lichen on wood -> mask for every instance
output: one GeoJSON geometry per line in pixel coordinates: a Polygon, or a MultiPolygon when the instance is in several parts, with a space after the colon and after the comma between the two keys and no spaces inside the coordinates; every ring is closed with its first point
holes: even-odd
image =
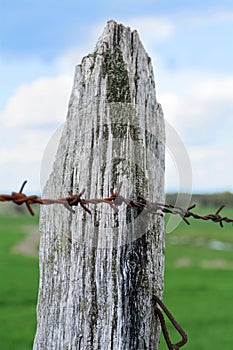
{"type": "Polygon", "coordinates": [[[103,70],[103,74],[107,76],[107,102],[113,102],[131,103],[130,92],[128,73],[126,67],[124,63],[121,51],[117,45],[112,53],[108,48],[104,55],[104,60],[102,68],[103,70]]]}

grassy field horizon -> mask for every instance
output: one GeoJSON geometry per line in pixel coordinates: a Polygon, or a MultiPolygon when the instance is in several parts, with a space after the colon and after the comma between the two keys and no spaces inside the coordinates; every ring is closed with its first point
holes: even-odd
{"type": "MultiPolygon", "coordinates": [[[[232,253],[233,249],[233,232],[231,224],[225,224],[223,229],[219,224],[194,220],[190,218],[190,227],[183,222],[172,233],[166,234],[165,265],[165,280],[164,299],[167,306],[184,329],[188,335],[188,344],[182,348],[189,350],[231,349],[233,337],[231,331],[233,327],[232,305],[233,285],[232,281],[233,267],[232,253]]],[[[0,274],[1,278],[0,289],[0,349],[7,350],[31,350],[35,332],[36,322],[36,304],[39,278],[38,263],[38,257],[33,255],[30,251],[25,253],[14,248],[34,230],[38,230],[38,215],[31,217],[28,213],[20,212],[5,212],[0,212],[0,274]]],[[[196,212],[208,214],[216,211],[217,207],[197,207],[196,212]]],[[[166,319],[172,340],[177,342],[180,338],[166,319]]],[[[233,206],[223,209],[223,215],[233,217],[233,206]]],[[[162,335],[159,350],[167,350],[162,335]]]]}

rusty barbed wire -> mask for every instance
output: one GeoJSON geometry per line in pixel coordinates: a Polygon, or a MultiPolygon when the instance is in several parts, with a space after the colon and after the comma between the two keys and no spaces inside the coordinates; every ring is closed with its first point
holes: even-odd
{"type": "Polygon", "coordinates": [[[24,181],[19,192],[13,192],[10,194],[0,194],[0,202],[11,201],[16,204],[19,205],[25,204],[31,215],[35,215],[31,205],[36,204],[44,205],[61,204],[67,209],[73,213],[75,212],[72,207],[80,205],[84,211],[91,215],[91,211],[87,205],[92,204],[97,205],[101,203],[107,203],[117,214],[119,210],[118,207],[124,203],[129,208],[142,208],[142,215],[149,214],[162,216],[168,213],[174,215],[179,215],[184,220],[186,224],[190,225],[188,218],[190,218],[207,221],[209,220],[213,222],[219,223],[222,228],[224,222],[233,224],[233,219],[225,216],[221,216],[220,213],[224,206],[223,204],[214,214],[201,215],[191,211],[197,206],[194,204],[186,209],[172,204],[154,203],[149,200],[139,196],[137,200],[132,200],[121,195],[122,181],[117,187],[116,192],[112,187],[110,190],[110,196],[105,198],[97,198],[87,199],[82,197],[85,192],[84,188],[80,193],[75,195],[72,191],[68,192],[69,196],[63,198],[51,199],[42,198],[35,195],[28,196],[22,192],[27,182],[28,181],[24,181]]]}
{"type": "Polygon", "coordinates": [[[181,207],[170,204],[154,203],[140,196],[139,195],[138,200],[133,200],[129,198],[126,198],[120,194],[122,186],[122,181],[118,186],[116,192],[112,187],[110,190],[110,196],[105,198],[97,198],[87,199],[81,198],[85,192],[84,188],[79,194],[75,195],[70,191],[68,192],[69,196],[64,198],[50,199],[42,198],[35,195],[28,196],[22,192],[27,182],[28,181],[24,181],[19,192],[13,192],[10,194],[0,194],[0,201],[11,201],[16,204],[19,205],[25,204],[31,215],[35,215],[31,205],[34,204],[47,205],[58,204],[62,204],[70,211],[74,213],[75,212],[72,207],[80,205],[85,211],[91,215],[91,210],[86,206],[89,204],[96,204],[105,203],[111,206],[115,213],[119,211],[118,207],[124,203],[129,208],[139,208],[143,209],[143,214],[149,213],[155,215],[163,216],[165,214],[179,215],[184,220],[186,224],[191,225],[187,218],[193,217],[191,218],[208,221],[209,220],[219,224],[223,228],[223,222],[229,223],[233,223],[233,219],[221,216],[220,213],[224,206],[223,204],[214,214],[202,215],[190,211],[195,208],[195,204],[186,209],[181,207]]]}
{"type": "Polygon", "coordinates": [[[169,350],[178,350],[187,343],[188,339],[187,335],[183,329],[175,319],[171,313],[167,308],[160,298],[158,296],[154,296],[153,301],[155,305],[155,312],[158,317],[160,322],[163,335],[166,343],[169,350]],[[178,343],[172,344],[167,328],[165,320],[162,311],[164,311],[164,312],[170,321],[182,338],[178,343]],[[159,307],[158,309],[157,305],[158,303],[159,307]]]}

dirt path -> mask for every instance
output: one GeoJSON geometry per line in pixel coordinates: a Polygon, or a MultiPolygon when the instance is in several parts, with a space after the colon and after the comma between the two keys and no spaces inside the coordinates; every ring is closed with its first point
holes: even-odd
{"type": "Polygon", "coordinates": [[[38,250],[40,238],[40,233],[38,227],[37,227],[33,225],[25,225],[21,228],[27,233],[27,236],[22,240],[12,247],[12,252],[15,253],[34,257],[38,257],[38,250]]]}

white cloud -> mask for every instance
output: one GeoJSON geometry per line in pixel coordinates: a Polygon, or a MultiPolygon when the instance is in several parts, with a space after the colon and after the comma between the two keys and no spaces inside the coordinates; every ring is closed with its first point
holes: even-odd
{"type": "Polygon", "coordinates": [[[93,51],[94,45],[90,48],[89,46],[77,47],[73,47],[66,51],[66,52],[56,59],[56,63],[60,70],[64,72],[68,72],[74,74],[74,72],[76,65],[80,64],[83,57],[87,55],[91,52],[93,51]]]}
{"type": "Polygon", "coordinates": [[[1,112],[1,119],[4,125],[10,127],[39,126],[54,123],[59,123],[65,120],[67,112],[69,95],[70,95],[72,84],[72,77],[65,75],[54,77],[46,77],[38,79],[29,84],[24,84],[20,86],[10,98],[9,98],[5,107],[1,112]]]}
{"type": "MultiPolygon", "coordinates": [[[[165,117],[177,131],[183,140],[191,160],[193,177],[193,187],[194,191],[201,191],[232,190],[233,186],[232,182],[233,164],[232,141],[233,117],[233,76],[211,76],[210,74],[191,72],[177,72],[172,74],[168,77],[167,72],[163,71],[164,76],[167,83],[160,92],[158,99],[162,106],[165,117]]],[[[166,166],[167,164],[166,185],[168,190],[177,188],[178,175],[174,168],[172,168],[168,156],[166,166]]]]}
{"type": "Polygon", "coordinates": [[[140,16],[142,17],[129,18],[128,22],[127,20],[127,25],[131,27],[132,30],[136,29],[138,32],[142,40],[142,42],[147,44],[153,45],[157,43],[165,40],[173,36],[175,32],[175,27],[171,21],[165,18],[156,16],[140,16]]]}
{"type": "MultiPolygon", "coordinates": [[[[3,145],[0,146],[0,165],[1,169],[0,180],[0,186],[2,190],[9,189],[16,190],[15,186],[19,186],[20,182],[21,182],[28,178],[29,182],[27,187],[27,191],[32,192],[39,192],[40,176],[40,166],[44,150],[52,134],[51,129],[50,131],[34,129],[25,129],[20,129],[20,133],[14,135],[14,145],[9,146],[3,145]]],[[[7,130],[10,134],[11,129],[7,130]]]]}
{"type": "MultiPolygon", "coordinates": [[[[173,126],[178,128],[178,129],[186,140],[195,134],[196,136],[196,141],[198,144],[199,137],[204,129],[207,131],[207,126],[209,131],[209,135],[214,132],[220,132],[226,129],[228,125],[229,131],[232,127],[233,107],[233,76],[227,77],[215,77],[203,76],[199,83],[193,83],[192,79],[192,75],[190,75],[190,82],[183,86],[183,91],[176,92],[174,88],[170,90],[168,85],[167,91],[159,94],[159,100],[163,107],[165,118],[173,124],[173,126]]],[[[171,75],[171,81],[173,78],[171,75]]]]}
{"type": "MultiPolygon", "coordinates": [[[[233,189],[232,181],[233,165],[233,157],[232,150],[224,146],[219,146],[212,144],[214,145],[203,145],[187,148],[187,150],[191,160],[192,170],[192,186],[194,192],[207,191],[224,191],[233,189]]],[[[175,165],[167,153],[166,164],[166,189],[169,191],[179,191],[180,181],[179,174],[175,165]]]]}
{"type": "Polygon", "coordinates": [[[172,123],[175,124],[177,114],[180,108],[181,102],[182,97],[178,95],[173,92],[164,92],[166,93],[161,93],[159,97],[159,102],[162,106],[165,117],[168,120],[172,123]]]}
{"type": "Polygon", "coordinates": [[[192,160],[193,174],[194,188],[201,190],[216,190],[217,187],[220,190],[232,190],[233,157],[232,150],[226,147],[213,145],[209,146],[197,146],[189,149],[190,156],[192,160]]]}
{"type": "Polygon", "coordinates": [[[198,88],[197,86],[195,89],[197,94],[201,95],[202,96],[202,100],[208,103],[211,100],[215,99],[219,99],[224,102],[225,101],[226,102],[233,98],[233,76],[228,76],[230,77],[220,77],[216,79],[209,79],[205,82],[198,88]]]}

